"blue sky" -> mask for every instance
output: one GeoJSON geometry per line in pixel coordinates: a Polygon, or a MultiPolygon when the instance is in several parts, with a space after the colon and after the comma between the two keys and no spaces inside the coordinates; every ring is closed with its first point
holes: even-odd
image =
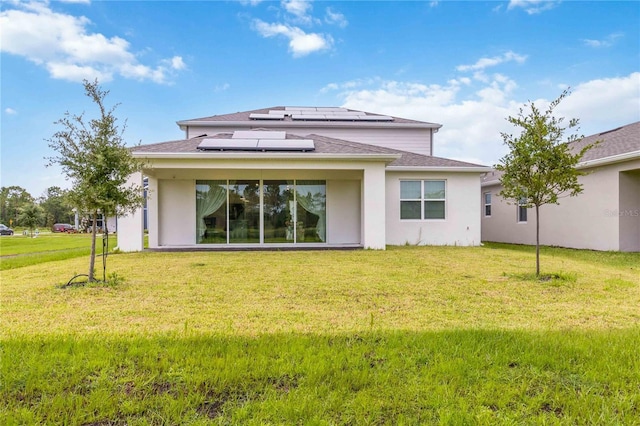
{"type": "Polygon", "coordinates": [[[20,185],[37,197],[49,186],[70,186],[56,167],[45,168],[45,157],[53,155],[46,141],[59,128],[52,124],[66,112],[94,114],[95,109],[83,92],[81,80],[97,78],[109,93],[107,104],[120,103],[115,115],[127,122],[126,139],[130,145],[179,139],[184,136],[175,122],[180,120],[281,105],[312,106],[338,106],[443,124],[435,139],[435,155],[493,165],[505,152],[499,132],[512,130],[504,119],[530,100],[543,107],[570,86],[573,94],[562,103],[557,113],[581,121],[581,134],[588,135],[640,120],[640,2],[594,2],[522,0],[481,2],[425,1],[199,1],[4,1],[0,3],[1,69],[1,186],[20,185]]]}

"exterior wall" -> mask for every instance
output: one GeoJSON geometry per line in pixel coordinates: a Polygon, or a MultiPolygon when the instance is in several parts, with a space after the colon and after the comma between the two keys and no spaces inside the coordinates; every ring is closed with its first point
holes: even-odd
{"type": "Polygon", "coordinates": [[[160,180],[158,187],[158,242],[160,246],[185,245],[193,245],[196,241],[196,215],[195,182],[192,180],[174,179],[176,180],[160,180]]]}
{"type": "Polygon", "coordinates": [[[361,185],[360,180],[327,180],[327,242],[333,244],[358,244],[362,243],[361,234],[361,185]]]}
{"type": "Polygon", "coordinates": [[[267,128],[271,130],[285,130],[289,133],[304,136],[311,134],[316,134],[341,139],[412,152],[427,155],[432,155],[431,139],[432,129],[403,128],[399,127],[393,128],[362,128],[362,122],[359,127],[349,128],[332,128],[303,123],[295,123],[303,125],[292,127],[278,127],[276,123],[260,123],[259,125],[243,127],[239,126],[219,127],[190,127],[187,132],[187,139],[205,134],[212,135],[218,133],[226,133],[238,130],[250,130],[254,128],[267,128]]]}
{"type": "Polygon", "coordinates": [[[147,198],[147,216],[148,244],[149,248],[157,248],[159,245],[158,239],[159,235],[158,210],[158,200],[159,196],[158,179],[151,177],[147,177],[148,181],[147,198]]]}
{"type": "Polygon", "coordinates": [[[620,206],[617,213],[618,213],[620,224],[620,244],[619,251],[640,251],[640,170],[636,170],[621,172],[619,176],[620,182],[619,188],[620,190],[620,206]]]}
{"type": "MultiPolygon", "coordinates": [[[[621,229],[633,232],[640,218],[626,218],[629,224],[621,226],[619,211],[637,209],[636,198],[628,195],[636,188],[630,185],[620,188],[621,171],[640,169],[640,159],[636,161],[593,168],[588,175],[579,178],[583,186],[583,193],[576,197],[561,198],[559,205],[546,205],[540,207],[540,244],[547,245],[598,250],[622,250],[620,241],[627,238],[620,233],[621,229]]],[[[535,244],[535,234],[536,218],[534,209],[529,209],[527,223],[517,223],[517,208],[514,204],[509,205],[496,194],[501,190],[499,184],[482,188],[479,199],[489,190],[492,194],[492,217],[486,217],[482,213],[482,240],[522,244],[535,244]]]]}
{"type": "Polygon", "coordinates": [[[386,181],[386,225],[387,245],[444,245],[475,246],[480,244],[481,231],[480,226],[480,212],[481,206],[477,195],[480,189],[480,173],[392,172],[387,172],[386,181]],[[444,179],[446,183],[446,193],[445,220],[400,220],[400,180],[424,180],[426,179],[444,179]]]}
{"type": "MultiPolygon", "coordinates": [[[[118,221],[118,246],[121,251],[126,252],[141,251],[144,247],[143,231],[144,221],[143,209],[141,208],[133,213],[119,218],[118,221]]],[[[129,177],[128,182],[131,185],[137,184],[142,186],[142,173],[135,173],[129,177]]]]}
{"type": "Polygon", "coordinates": [[[386,199],[385,195],[386,191],[385,184],[386,172],[384,164],[369,164],[364,170],[364,178],[362,182],[362,226],[363,244],[365,248],[384,250],[388,241],[385,229],[386,217],[386,211],[385,207],[386,199]]]}

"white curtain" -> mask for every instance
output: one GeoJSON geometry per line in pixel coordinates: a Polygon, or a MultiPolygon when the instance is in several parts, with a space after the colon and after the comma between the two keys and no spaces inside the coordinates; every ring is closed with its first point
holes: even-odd
{"type": "Polygon", "coordinates": [[[196,198],[197,232],[198,242],[200,242],[206,231],[206,226],[204,218],[215,212],[223,205],[227,198],[226,189],[218,184],[212,183],[203,184],[196,184],[196,198]]]}
{"type": "Polygon", "coordinates": [[[319,217],[316,227],[316,231],[319,238],[322,242],[326,241],[326,200],[325,196],[326,188],[325,184],[297,184],[297,202],[307,211],[319,217]],[[302,195],[303,192],[307,192],[307,195],[302,195]]]}

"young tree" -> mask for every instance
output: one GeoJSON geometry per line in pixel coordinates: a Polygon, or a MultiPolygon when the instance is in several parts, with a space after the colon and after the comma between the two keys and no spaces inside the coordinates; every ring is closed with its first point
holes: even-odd
{"type": "Polygon", "coordinates": [[[505,133],[500,133],[510,152],[501,159],[495,169],[502,172],[501,183],[503,188],[498,195],[528,208],[535,207],[536,217],[536,276],[540,277],[539,242],[540,216],[539,207],[546,204],[559,204],[559,197],[576,196],[582,192],[582,187],[577,178],[586,173],[575,168],[585,153],[596,144],[590,144],[573,153],[569,144],[583,137],[573,133],[564,139],[565,131],[578,131],[578,119],[571,119],[565,125],[563,117],[557,118],[553,115],[555,108],[570,93],[566,89],[558,98],[551,103],[546,111],[542,112],[530,101],[528,105],[530,111],[526,114],[521,108],[517,117],[507,117],[508,122],[521,129],[521,133],[517,136],[505,133]]]}
{"type": "Polygon", "coordinates": [[[33,239],[34,229],[42,224],[44,217],[44,213],[43,209],[39,206],[33,203],[28,203],[23,206],[20,210],[18,218],[19,225],[27,227],[30,231],[30,235],[33,239]]]}
{"type": "Polygon", "coordinates": [[[72,186],[67,195],[68,202],[79,210],[89,212],[92,219],[92,242],[88,277],[89,282],[94,281],[94,270],[96,249],[97,217],[100,212],[106,217],[132,212],[143,205],[143,188],[139,185],[127,185],[127,180],[130,175],[141,170],[143,164],[133,157],[125,145],[123,134],[126,124],[120,130],[116,123],[117,119],[114,115],[115,106],[108,110],[103,101],[109,92],[101,89],[97,80],[91,82],[84,80],[85,94],[95,103],[99,110],[99,117],[86,121],[84,114],[74,115],[66,112],[63,118],[55,122],[63,128],[54,134],[52,138],[48,140],[50,148],[57,152],[56,156],[48,158],[50,165],[60,165],[67,179],[71,180],[72,186]]]}

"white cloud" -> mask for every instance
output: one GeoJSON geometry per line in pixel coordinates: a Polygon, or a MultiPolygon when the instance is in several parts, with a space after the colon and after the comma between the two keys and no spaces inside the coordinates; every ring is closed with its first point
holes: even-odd
{"type": "MultiPolygon", "coordinates": [[[[510,62],[522,63],[526,61],[527,56],[518,54],[512,51],[508,51],[502,55],[489,58],[480,58],[475,64],[469,65],[460,65],[456,67],[457,70],[462,72],[469,71],[474,71],[483,70],[487,68],[496,66],[503,63],[510,62]]],[[[484,79],[479,76],[478,79],[484,79]]]]}
{"type": "Polygon", "coordinates": [[[0,11],[0,25],[2,29],[2,44],[0,48],[3,52],[25,57],[30,61],[47,69],[53,78],[74,81],[99,78],[102,82],[112,80],[115,75],[143,80],[149,80],[159,83],[166,83],[172,74],[172,70],[184,69],[184,64],[179,56],[169,59],[169,65],[163,64],[153,67],[139,63],[135,54],[131,52],[129,42],[121,37],[115,36],[109,38],[99,33],[90,33],[87,28],[92,24],[89,19],[56,12],[50,9],[47,3],[30,2],[16,4],[18,8],[0,11]]]}
{"type": "Polygon", "coordinates": [[[640,72],[634,72],[627,76],[592,80],[587,82],[581,83],[571,88],[571,95],[564,100],[558,107],[558,114],[570,118],[579,118],[582,130],[587,135],[607,130],[616,126],[627,124],[640,120],[640,72]]]}
{"type": "MultiPolygon", "coordinates": [[[[506,118],[517,114],[527,99],[515,99],[517,82],[502,74],[487,75],[487,82],[465,78],[452,79],[443,85],[381,80],[377,78],[349,81],[342,83],[330,83],[322,89],[322,93],[335,92],[343,107],[429,122],[442,123],[442,127],[435,137],[434,155],[489,165],[495,164],[506,152],[499,132],[514,132],[506,118]]],[[[557,114],[568,118],[579,118],[584,135],[588,135],[640,120],[640,73],[634,73],[624,77],[594,80],[579,84],[573,89],[573,93],[559,105],[557,114]]],[[[535,104],[543,109],[551,100],[537,99],[535,104]]]]}
{"type": "Polygon", "coordinates": [[[623,33],[612,33],[603,39],[599,40],[593,39],[583,39],[584,44],[590,47],[598,48],[611,47],[615,42],[619,38],[623,37],[623,33]]]}
{"type": "Polygon", "coordinates": [[[544,11],[550,10],[556,7],[560,2],[556,0],[510,0],[508,7],[509,10],[517,8],[522,8],[528,15],[538,14],[544,11]]]}
{"type": "Polygon", "coordinates": [[[171,68],[177,70],[181,70],[186,68],[186,65],[183,60],[181,56],[175,56],[168,62],[170,62],[171,68]]]}
{"type": "Polygon", "coordinates": [[[281,3],[282,7],[296,18],[295,21],[301,23],[306,24],[310,24],[313,22],[313,18],[308,14],[311,12],[312,8],[311,2],[306,0],[282,0],[281,3]]]}
{"type": "Polygon", "coordinates": [[[313,33],[306,33],[299,28],[283,24],[272,24],[266,23],[260,20],[256,19],[253,24],[256,31],[260,33],[263,37],[283,36],[289,40],[289,49],[294,57],[302,57],[314,52],[330,49],[333,44],[333,38],[328,35],[313,33]]]}
{"type": "Polygon", "coordinates": [[[17,111],[15,109],[8,107],[4,110],[6,114],[12,115],[16,115],[17,113],[17,111]]]}
{"type": "Polygon", "coordinates": [[[325,22],[332,25],[336,25],[341,28],[345,28],[348,24],[346,17],[341,13],[333,11],[332,8],[327,8],[325,16],[325,22]]]}

